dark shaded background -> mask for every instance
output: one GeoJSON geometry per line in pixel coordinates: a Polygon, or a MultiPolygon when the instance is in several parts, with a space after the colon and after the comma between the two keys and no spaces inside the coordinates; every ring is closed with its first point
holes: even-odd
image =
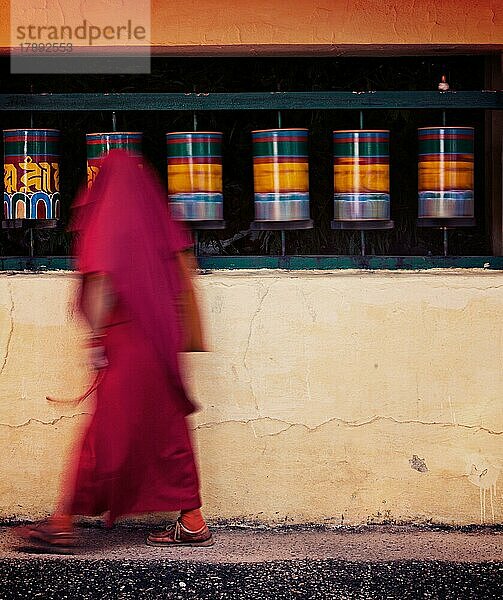
{"type": "MultiPolygon", "coordinates": [[[[288,91],[435,90],[444,72],[453,90],[479,90],[484,88],[484,57],[479,56],[379,58],[153,58],[151,75],[10,75],[8,56],[0,59],[0,92],[66,92],[217,92],[288,91]]],[[[277,127],[277,113],[273,111],[216,111],[197,113],[198,129],[223,131],[224,135],[224,211],[228,226],[225,231],[200,233],[204,252],[230,254],[274,254],[280,251],[280,234],[273,232],[249,233],[249,224],[253,219],[252,129],[277,127]]],[[[439,230],[417,229],[417,127],[442,125],[442,115],[440,110],[371,110],[364,113],[364,127],[391,129],[391,213],[396,225],[393,231],[367,233],[367,253],[393,255],[442,254],[442,237],[439,230]]],[[[359,128],[359,112],[354,110],[296,111],[282,112],[282,127],[307,127],[310,131],[310,183],[311,215],[316,222],[313,230],[287,233],[288,254],[359,254],[359,232],[331,232],[333,182],[332,167],[332,129],[359,128]]],[[[68,221],[70,205],[79,186],[85,181],[86,165],[85,132],[111,131],[111,112],[89,112],[34,113],[34,127],[59,128],[62,133],[60,181],[63,225],[68,221]]],[[[474,126],[476,131],[475,166],[476,227],[450,232],[450,253],[462,255],[491,255],[484,206],[484,110],[454,110],[447,113],[447,125],[474,126]]],[[[164,132],[193,129],[193,114],[188,112],[138,112],[117,113],[117,130],[144,131],[144,153],[157,169],[163,182],[166,178],[164,132]]],[[[64,255],[70,253],[71,237],[63,231],[36,231],[38,255],[64,255]]],[[[21,231],[3,231],[0,236],[0,255],[26,255],[28,251],[28,234],[21,231]]],[[[30,113],[2,112],[0,116],[0,128],[30,128],[30,113]]]]}

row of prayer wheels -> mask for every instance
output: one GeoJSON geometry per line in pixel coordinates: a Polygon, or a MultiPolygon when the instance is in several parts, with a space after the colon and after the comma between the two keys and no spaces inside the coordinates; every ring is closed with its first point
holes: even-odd
{"type": "MultiPolygon", "coordinates": [[[[363,224],[367,222],[390,223],[389,130],[341,130],[333,132],[334,222],[363,224]]],[[[308,129],[269,129],[252,131],[255,220],[260,223],[289,223],[293,226],[310,218],[309,198],[308,129]]],[[[418,129],[419,152],[418,175],[419,219],[474,219],[474,130],[470,127],[428,127],[418,129]]],[[[54,129],[4,129],[4,219],[58,219],[60,204],[59,181],[59,131],[54,129]]],[[[174,218],[191,223],[223,223],[222,159],[222,132],[174,132],[166,134],[168,191],[174,218]]],[[[104,157],[113,149],[121,148],[141,158],[142,133],[136,132],[87,133],[87,167],[88,185],[92,185],[104,157]]]]}

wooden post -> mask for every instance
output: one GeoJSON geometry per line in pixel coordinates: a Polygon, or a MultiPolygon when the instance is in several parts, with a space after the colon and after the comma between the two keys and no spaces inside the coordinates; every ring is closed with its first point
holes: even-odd
{"type": "MultiPolygon", "coordinates": [[[[485,116],[485,157],[486,179],[486,215],[491,243],[492,253],[496,256],[503,256],[503,190],[502,167],[503,155],[502,151],[503,139],[503,110],[487,110],[485,116]]],[[[486,90],[503,90],[503,52],[487,57],[486,64],[486,90]]]]}

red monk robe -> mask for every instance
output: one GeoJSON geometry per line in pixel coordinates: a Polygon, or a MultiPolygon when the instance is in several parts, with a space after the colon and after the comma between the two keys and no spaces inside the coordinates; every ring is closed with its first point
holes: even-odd
{"type": "Polygon", "coordinates": [[[81,305],[84,315],[95,330],[94,340],[103,345],[108,366],[102,370],[102,376],[97,392],[95,413],[85,434],[75,472],[71,476],[58,513],[50,519],[19,532],[25,541],[66,549],[73,544],[66,515],[99,515],[107,512],[107,521],[112,524],[119,516],[158,511],[183,511],[176,524],[159,533],[151,533],[146,542],[152,545],[211,545],[213,541],[200,512],[199,482],[186,417],[195,409],[183,385],[177,353],[187,348],[191,341],[183,314],[194,314],[194,305],[186,302],[190,285],[180,254],[192,245],[190,237],[181,226],[170,218],[168,204],[161,186],[148,166],[139,167],[136,160],[119,150],[108,154],[91,188],[82,193],[75,203],[72,228],[78,232],[76,247],[77,267],[83,277],[81,305]],[[86,289],[96,277],[106,279],[113,301],[97,333],[91,314],[95,309],[86,289]]]}
{"type": "Polygon", "coordinates": [[[139,168],[135,159],[118,150],[109,154],[92,187],[79,201],[74,227],[80,230],[77,246],[77,268],[82,274],[105,273],[109,278],[116,300],[104,337],[105,349],[109,364],[97,393],[96,411],[84,441],[77,474],[71,514],[94,515],[109,511],[110,522],[125,514],[200,508],[198,478],[185,417],[195,409],[185,391],[179,369],[177,353],[185,349],[179,305],[184,288],[176,254],[192,246],[189,236],[169,215],[168,205],[162,190],[148,167],[139,168]]]}

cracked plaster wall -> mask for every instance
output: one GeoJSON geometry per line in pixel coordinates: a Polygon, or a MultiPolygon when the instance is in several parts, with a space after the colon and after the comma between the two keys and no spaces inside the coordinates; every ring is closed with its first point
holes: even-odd
{"type": "MultiPolygon", "coordinates": [[[[394,520],[457,524],[503,522],[502,476],[503,460],[502,360],[503,356],[503,279],[500,273],[480,271],[380,272],[302,272],[252,271],[248,272],[217,272],[200,276],[198,281],[212,353],[184,355],[191,391],[202,408],[193,421],[201,465],[205,509],[208,517],[267,522],[321,522],[353,524],[394,520]]],[[[75,397],[85,389],[88,376],[81,341],[85,332],[73,309],[72,300],[76,279],[73,273],[0,275],[0,519],[38,517],[48,513],[53,505],[65,455],[92,411],[92,400],[77,407],[51,405],[44,400],[47,394],[62,398],[75,397]]]]}
{"type": "MultiPolygon", "coordinates": [[[[287,2],[283,0],[257,0],[250,2],[243,0],[151,0],[152,47],[165,51],[174,48],[180,53],[188,53],[213,47],[216,53],[225,53],[227,47],[235,53],[241,48],[248,53],[256,54],[263,48],[279,49],[293,46],[320,47],[356,46],[362,44],[391,45],[446,44],[503,45],[503,7],[500,0],[355,0],[304,0],[296,2],[287,2]]],[[[123,24],[117,17],[116,1],[85,4],[85,10],[79,9],[80,4],[72,3],[63,12],[59,2],[44,10],[42,15],[36,3],[23,3],[23,22],[49,25],[63,25],[72,18],[71,6],[76,6],[75,22],[80,23],[85,18],[96,24],[123,24]]],[[[9,47],[9,1],[0,0],[0,47],[9,47]]]]}

